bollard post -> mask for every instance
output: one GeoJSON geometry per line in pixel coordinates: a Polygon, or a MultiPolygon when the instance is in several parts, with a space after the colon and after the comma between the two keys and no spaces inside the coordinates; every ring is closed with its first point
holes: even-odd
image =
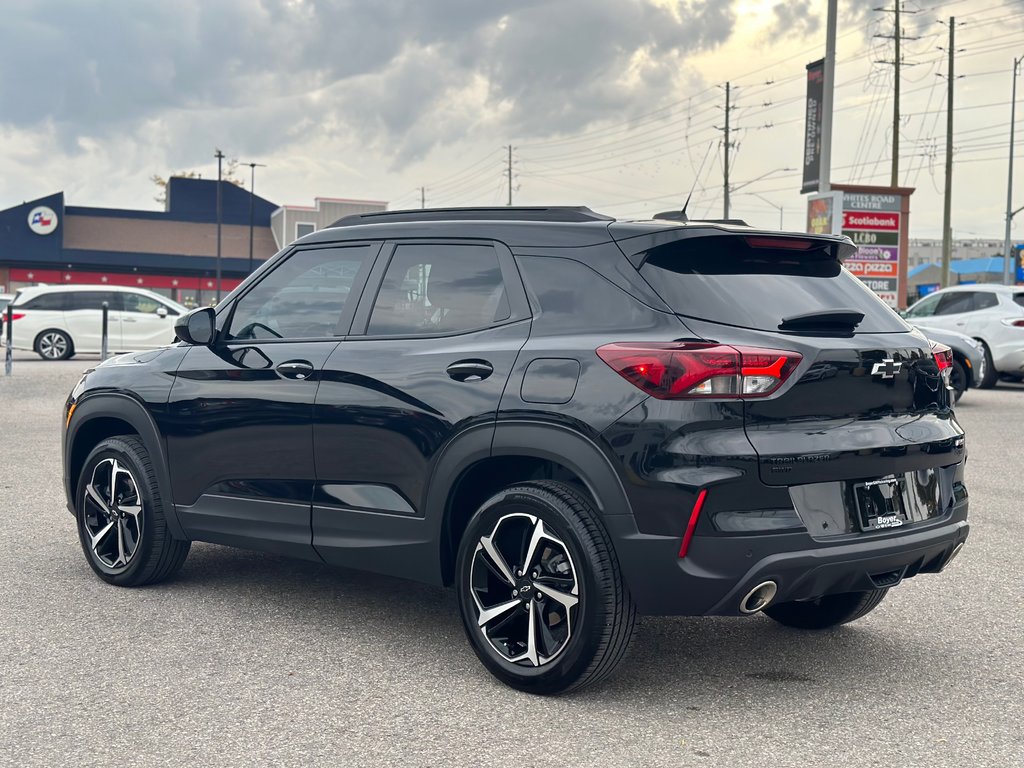
{"type": "Polygon", "coordinates": [[[13,354],[12,341],[13,308],[9,303],[6,308],[5,335],[6,339],[5,360],[5,375],[8,376],[12,375],[13,354]]]}
{"type": "Polygon", "coordinates": [[[106,360],[108,353],[108,321],[109,303],[105,300],[102,304],[102,321],[101,344],[101,360],[106,360]]]}

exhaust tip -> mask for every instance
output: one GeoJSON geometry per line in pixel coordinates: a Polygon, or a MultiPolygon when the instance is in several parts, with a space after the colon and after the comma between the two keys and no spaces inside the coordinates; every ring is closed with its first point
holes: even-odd
{"type": "Polygon", "coordinates": [[[956,545],[948,557],[938,571],[941,572],[945,570],[960,553],[966,542],[962,542],[956,545]]]}
{"type": "Polygon", "coordinates": [[[778,587],[775,581],[765,581],[754,587],[741,601],[739,605],[740,612],[744,614],[754,614],[764,609],[776,597],[778,587]]]}

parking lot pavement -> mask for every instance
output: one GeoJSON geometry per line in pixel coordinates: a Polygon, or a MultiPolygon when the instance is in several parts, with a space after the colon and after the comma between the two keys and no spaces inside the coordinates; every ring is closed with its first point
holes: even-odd
{"type": "Polygon", "coordinates": [[[465,642],[452,592],[273,556],[198,544],[173,582],[137,591],[108,587],[94,576],[83,558],[60,488],[59,426],[61,402],[87,361],[49,363],[19,355],[13,376],[0,384],[0,765],[381,765],[650,766],[1024,766],[1024,636],[1020,434],[1024,425],[1024,387],[968,392],[958,414],[967,431],[973,533],[960,559],[944,574],[913,579],[895,589],[879,609],[855,625],[815,635],[786,630],[765,619],[643,619],[628,658],[612,681],[576,694],[547,700],[513,692],[489,678],[465,642]]]}

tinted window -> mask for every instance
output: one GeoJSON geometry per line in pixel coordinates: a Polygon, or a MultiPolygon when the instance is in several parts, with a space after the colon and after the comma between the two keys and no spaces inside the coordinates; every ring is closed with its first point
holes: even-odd
{"type": "Polygon", "coordinates": [[[994,293],[988,292],[978,292],[974,294],[975,297],[973,307],[974,310],[978,310],[985,309],[997,306],[998,302],[998,298],[994,293]]]}
{"type": "Polygon", "coordinates": [[[133,292],[122,294],[124,305],[124,311],[152,314],[162,307],[167,311],[169,315],[177,315],[178,313],[158,300],[150,296],[133,292]]]}
{"type": "Polygon", "coordinates": [[[370,246],[306,250],[295,252],[242,297],[234,308],[228,337],[238,339],[312,338],[336,335],[341,314],[361,267],[371,254],[370,246]]]}
{"type": "Polygon", "coordinates": [[[590,333],[606,331],[622,331],[650,326],[652,311],[623,290],[583,263],[565,258],[518,256],[517,261],[536,302],[537,317],[530,334],[565,333],[590,333]]]}
{"type": "Polygon", "coordinates": [[[121,293],[109,291],[76,291],[65,294],[65,311],[86,310],[101,310],[104,302],[108,303],[108,310],[121,310],[121,293]]]}
{"type": "Polygon", "coordinates": [[[936,311],[936,315],[946,315],[963,313],[972,311],[974,308],[974,299],[975,293],[966,291],[949,292],[942,295],[939,305],[936,311]]]}
{"type": "Polygon", "coordinates": [[[41,294],[25,302],[21,307],[26,309],[60,311],[64,309],[65,305],[65,298],[69,295],[62,292],[54,292],[41,294]]]}
{"type": "Polygon", "coordinates": [[[1024,293],[1015,293],[1013,296],[1013,301],[1019,305],[1024,306],[1024,293]]]}
{"type": "Polygon", "coordinates": [[[510,317],[510,308],[495,250],[491,246],[430,244],[414,245],[399,245],[391,260],[377,296],[367,332],[371,334],[402,335],[452,333],[483,328],[510,317]]]}
{"type": "Polygon", "coordinates": [[[901,318],[836,260],[818,251],[801,251],[748,247],[743,239],[736,237],[714,237],[680,241],[651,250],[640,272],[677,314],[725,324],[763,330],[777,330],[784,318],[810,313],[838,309],[850,309],[864,314],[864,319],[855,330],[862,333],[907,331],[908,327],[901,318]]]}

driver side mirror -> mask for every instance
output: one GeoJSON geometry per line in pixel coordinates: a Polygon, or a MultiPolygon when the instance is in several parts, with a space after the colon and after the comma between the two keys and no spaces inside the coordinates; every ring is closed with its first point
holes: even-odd
{"type": "Polygon", "coordinates": [[[158,317],[162,318],[166,318],[168,315],[168,311],[166,307],[161,306],[156,309],[155,313],[158,317]]]}
{"type": "Polygon", "coordinates": [[[178,338],[190,345],[203,346],[210,346],[214,341],[216,334],[215,322],[216,316],[214,309],[210,307],[201,307],[181,317],[175,324],[175,333],[178,338]]]}

